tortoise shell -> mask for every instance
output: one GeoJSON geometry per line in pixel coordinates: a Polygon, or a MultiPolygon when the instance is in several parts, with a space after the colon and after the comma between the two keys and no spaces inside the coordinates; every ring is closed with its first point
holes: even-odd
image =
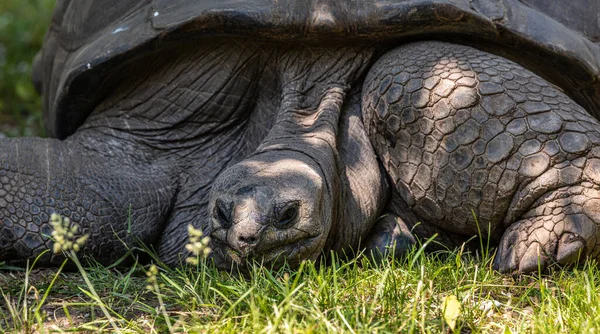
{"type": "Polygon", "coordinates": [[[541,0],[246,0],[102,0],[59,0],[42,51],[34,66],[34,77],[44,96],[44,115],[48,134],[62,139],[75,132],[106,92],[111,76],[124,66],[136,59],[147,56],[171,43],[187,43],[209,36],[240,36],[277,41],[285,40],[319,42],[333,39],[349,43],[356,40],[369,40],[382,45],[399,44],[405,41],[423,39],[441,39],[474,46],[516,61],[564,89],[566,93],[596,117],[600,118],[600,3],[596,0],[573,0],[566,4],[541,0]]]}

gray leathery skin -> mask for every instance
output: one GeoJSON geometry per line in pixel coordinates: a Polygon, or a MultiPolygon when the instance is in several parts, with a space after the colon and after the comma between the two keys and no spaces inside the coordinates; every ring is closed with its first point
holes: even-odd
{"type": "Polygon", "coordinates": [[[77,133],[65,140],[20,138],[2,141],[2,171],[8,175],[0,181],[7,192],[1,199],[11,204],[0,207],[0,214],[4,219],[2,234],[2,258],[8,260],[30,258],[51,247],[51,241],[41,234],[49,235],[48,218],[51,212],[61,213],[80,226],[81,233],[90,233],[89,248],[82,251],[107,264],[125,253],[122,244],[114,235],[113,230],[129,245],[135,245],[134,237],[158,248],[159,254],[168,262],[175,263],[187,239],[186,227],[188,223],[205,229],[205,211],[208,192],[215,177],[227,164],[236,162],[254,150],[266,133],[270,117],[275,111],[269,90],[273,86],[262,71],[269,55],[254,45],[224,40],[201,47],[178,48],[175,58],[158,55],[136,64],[123,71],[126,79],[114,90],[114,94],[100,104],[77,133]],[[133,220],[131,235],[125,236],[130,211],[133,220]],[[257,92],[259,74],[269,82],[261,85],[262,91],[257,92]],[[27,203],[33,200],[46,202],[38,205],[27,203]],[[143,67],[145,75],[136,75],[143,67]]]}
{"type": "MultiPolygon", "coordinates": [[[[368,47],[298,47],[245,42],[237,39],[215,39],[203,46],[180,47],[153,55],[124,69],[121,74],[124,79],[96,109],[76,133],[63,141],[51,139],[17,139],[4,141],[3,173],[7,173],[4,189],[21,189],[20,193],[10,193],[2,199],[13,203],[0,209],[5,221],[2,231],[2,259],[18,262],[51,248],[52,243],[47,237],[51,232],[47,224],[50,213],[57,212],[69,217],[82,233],[92,233],[83,253],[109,264],[126,252],[119,238],[131,246],[136,238],[157,249],[162,260],[175,265],[186,255],[187,225],[191,224],[210,233],[208,208],[210,191],[217,175],[235,172],[234,167],[256,161],[275,163],[283,159],[305,160],[324,185],[324,200],[319,206],[326,210],[317,248],[310,249],[312,259],[324,250],[355,250],[386,202],[387,192],[386,182],[362,125],[360,106],[361,78],[371,60],[372,49],[368,47]],[[28,203],[48,193],[48,201],[41,209],[28,203]],[[130,235],[127,230],[130,212],[132,218],[130,235]],[[174,58],[164,54],[178,54],[174,58]]],[[[57,263],[58,259],[42,259],[41,264],[57,263]]],[[[291,187],[300,179],[292,175],[291,187]]]]}

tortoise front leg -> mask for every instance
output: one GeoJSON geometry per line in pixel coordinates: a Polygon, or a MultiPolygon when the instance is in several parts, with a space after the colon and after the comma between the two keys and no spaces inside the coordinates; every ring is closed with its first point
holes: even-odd
{"type": "Polygon", "coordinates": [[[450,232],[433,224],[428,224],[420,217],[415,214],[397,192],[393,191],[389,202],[388,202],[383,215],[375,223],[366,241],[365,247],[367,254],[371,254],[375,260],[388,256],[392,256],[396,258],[400,258],[406,255],[415,246],[419,247],[426,246],[428,251],[447,249],[453,247],[460,247],[467,243],[468,249],[476,250],[479,245],[474,243],[480,240],[472,240],[464,235],[450,232]]]}
{"type": "Polygon", "coordinates": [[[504,272],[513,271],[529,272],[554,262],[568,264],[576,262],[580,256],[596,258],[600,250],[597,244],[600,206],[600,123],[553,85],[511,61],[466,46],[436,42],[420,42],[399,47],[382,56],[369,72],[363,90],[363,106],[366,126],[372,141],[399,195],[424,224],[469,237],[481,233],[495,243],[501,241],[494,267],[504,272]],[[479,217],[479,227],[473,218],[472,210],[479,217]]]}
{"type": "MultiPolygon", "coordinates": [[[[130,140],[119,138],[116,132],[112,136],[100,135],[91,131],[83,131],[64,141],[52,139],[24,138],[1,140],[0,146],[0,260],[12,263],[23,263],[27,259],[34,258],[45,250],[52,250],[53,241],[48,237],[53,233],[48,219],[53,212],[69,218],[73,224],[79,226],[79,234],[89,234],[89,238],[81,252],[90,255],[104,263],[110,263],[126,253],[128,245],[134,245],[134,240],[138,239],[149,244],[156,241],[164,221],[169,214],[170,204],[177,188],[169,173],[169,166],[160,160],[154,161],[153,157],[130,140]]],[[[47,253],[38,264],[47,265],[59,262],[60,258],[47,253]]]]}
{"type": "Polygon", "coordinates": [[[394,212],[388,209],[374,224],[370,234],[366,240],[364,247],[366,254],[370,256],[377,261],[389,256],[396,257],[404,256],[417,242],[412,230],[413,225],[394,212]]]}

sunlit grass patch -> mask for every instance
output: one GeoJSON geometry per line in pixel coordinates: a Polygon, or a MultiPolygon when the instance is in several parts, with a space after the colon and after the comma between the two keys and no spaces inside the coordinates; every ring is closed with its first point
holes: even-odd
{"type": "Polygon", "coordinates": [[[451,296],[460,304],[454,332],[540,332],[547,333],[589,332],[600,328],[598,267],[590,262],[581,268],[547,275],[513,277],[499,274],[490,269],[490,259],[456,251],[427,254],[415,251],[402,260],[373,263],[366,257],[347,261],[335,259],[326,267],[305,261],[298,270],[283,269],[272,271],[258,265],[252,266],[248,277],[218,271],[203,259],[197,266],[171,269],[158,265],[153,273],[157,289],[147,289],[148,281],[146,273],[150,267],[137,264],[125,269],[108,269],[96,264],[84,269],[98,297],[94,296],[80,273],[61,273],[51,282],[57,270],[39,269],[28,272],[0,272],[0,286],[3,298],[0,304],[0,331],[104,331],[129,333],[202,332],[270,332],[276,333],[320,332],[452,332],[443,311],[444,300],[451,296]],[[42,303],[42,296],[49,290],[48,296],[42,303]],[[109,317],[102,311],[101,306],[107,309],[109,317]]]}

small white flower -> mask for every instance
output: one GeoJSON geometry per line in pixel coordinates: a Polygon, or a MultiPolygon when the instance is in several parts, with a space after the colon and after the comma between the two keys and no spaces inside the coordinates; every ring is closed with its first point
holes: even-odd
{"type": "Polygon", "coordinates": [[[78,252],[86,242],[89,236],[87,234],[79,237],[73,241],[78,231],[78,226],[76,225],[71,226],[69,218],[58,215],[60,214],[52,213],[49,224],[53,227],[52,236],[54,240],[53,251],[55,254],[63,251],[68,251],[72,250],[78,252]]]}
{"type": "Polygon", "coordinates": [[[189,241],[184,248],[194,256],[187,257],[186,262],[196,266],[199,262],[199,257],[206,258],[210,254],[211,250],[209,246],[210,241],[210,237],[203,237],[203,234],[201,230],[195,228],[190,224],[188,227],[188,239],[189,241]]]}

